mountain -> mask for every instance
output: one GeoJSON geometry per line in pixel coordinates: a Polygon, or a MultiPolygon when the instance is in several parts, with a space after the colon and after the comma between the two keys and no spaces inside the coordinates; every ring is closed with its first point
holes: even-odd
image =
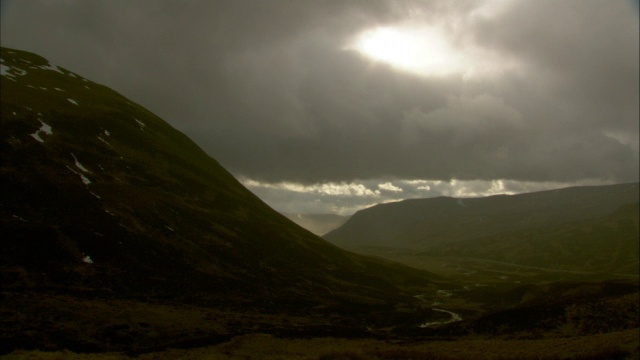
{"type": "Polygon", "coordinates": [[[317,324],[361,324],[360,312],[393,314],[395,308],[416,303],[412,292],[431,288],[438,277],[409,267],[347,252],[308,232],[267,206],[183,134],[158,117],[114,91],[49,62],[38,55],[13,49],[1,48],[1,74],[0,175],[2,190],[0,197],[1,259],[3,302],[2,344],[57,345],[57,339],[76,340],[68,346],[95,349],[119,349],[132,344],[149,346],[181,337],[190,338],[195,330],[202,337],[223,333],[243,333],[258,323],[240,322],[207,332],[213,322],[189,324],[162,337],[167,301],[179,311],[198,305],[201,313],[212,307],[268,314],[283,313],[306,317],[319,313],[334,314],[317,324]],[[157,314],[132,323],[133,315],[116,315],[142,301],[157,314]],[[105,323],[115,322],[113,331],[103,334],[105,323]],[[87,306],[103,314],[101,318],[87,310],[87,306]],[[150,338],[149,325],[158,337],[150,338]],[[48,316],[35,316],[46,308],[48,316]]]}
{"type": "Polygon", "coordinates": [[[638,223],[639,215],[639,203],[621,206],[611,214],[595,218],[539,228],[509,231],[491,236],[463,241],[453,244],[440,244],[422,252],[431,256],[456,256],[481,258],[500,262],[520,264],[526,266],[551,268],[568,271],[586,271],[617,274],[640,274],[640,251],[638,239],[639,229],[638,223]]]}
{"type": "Polygon", "coordinates": [[[506,268],[497,262],[516,261],[536,264],[535,253],[544,258],[578,255],[573,264],[588,256],[598,270],[628,271],[637,255],[637,212],[638,184],[568,189],[552,192],[481,199],[430,199],[383,205],[361,211],[327,237],[345,246],[364,249],[371,245],[409,249],[420,258],[432,254],[446,260],[441,268],[455,275],[455,281],[389,261],[348,252],[316,236],[268,207],[187,137],[144,108],[113,91],[29,52],[0,48],[0,315],[0,355],[10,358],[94,358],[96,352],[112,352],[97,357],[142,358],[281,358],[333,358],[368,359],[433,358],[432,349],[443,358],[521,357],[549,349],[562,349],[546,358],[607,358],[637,355],[638,283],[633,280],[599,281],[592,278],[559,282],[556,273],[546,274],[542,282],[529,283],[531,268],[506,268]],[[455,262],[454,256],[481,256],[495,260],[480,262],[473,278],[460,274],[471,262],[455,262]],[[602,344],[610,346],[590,357],[575,357],[578,353],[587,355],[602,344]],[[327,347],[314,356],[304,353],[316,345],[327,347]],[[416,344],[429,349],[410,350],[416,344]]]}
{"type": "Polygon", "coordinates": [[[304,213],[305,214],[297,213],[282,213],[288,218],[295,223],[317,235],[321,236],[341,226],[348,220],[349,216],[343,216],[335,214],[326,214],[304,213]]]}
{"type": "Polygon", "coordinates": [[[503,195],[480,198],[459,199],[447,197],[409,200],[375,206],[356,213],[341,227],[325,235],[324,238],[342,247],[365,252],[378,248],[387,251],[406,251],[416,256],[476,258],[536,267],[580,271],[638,273],[638,183],[612,185],[577,187],[509,196],[503,195]]]}

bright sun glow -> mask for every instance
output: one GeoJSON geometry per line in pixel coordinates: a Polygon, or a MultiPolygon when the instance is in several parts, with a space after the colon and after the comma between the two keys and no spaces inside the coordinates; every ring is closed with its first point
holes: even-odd
{"type": "Polygon", "coordinates": [[[418,74],[424,76],[445,76],[453,74],[460,74],[466,77],[487,73],[501,72],[508,68],[512,67],[513,64],[497,57],[497,55],[477,47],[467,46],[455,47],[444,32],[434,27],[421,27],[399,26],[397,27],[379,27],[361,32],[347,49],[355,50],[373,60],[386,63],[398,69],[418,74]]]}
{"type": "Polygon", "coordinates": [[[449,46],[443,36],[433,29],[411,30],[402,30],[394,28],[383,27],[367,31],[361,34],[355,45],[356,50],[373,59],[387,63],[398,68],[428,75],[444,75],[456,72],[462,67],[461,57],[454,49],[449,46]]]}

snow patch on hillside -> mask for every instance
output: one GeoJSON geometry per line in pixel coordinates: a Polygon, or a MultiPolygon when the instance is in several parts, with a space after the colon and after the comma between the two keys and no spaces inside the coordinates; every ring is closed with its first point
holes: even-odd
{"type": "Polygon", "coordinates": [[[86,173],[90,173],[92,172],[88,170],[77,160],[76,156],[72,153],[71,154],[75,161],[75,166],[79,169],[86,173]]]}
{"type": "Polygon", "coordinates": [[[47,134],[48,135],[52,135],[52,130],[51,126],[50,126],[42,121],[41,119],[40,121],[42,125],[39,131],[41,131],[47,134]]]}
{"type": "Polygon", "coordinates": [[[98,139],[102,142],[109,146],[111,146],[111,144],[100,136],[97,136],[98,139]]]}
{"type": "Polygon", "coordinates": [[[24,223],[28,222],[28,221],[21,217],[14,214],[13,213],[12,217],[17,219],[21,221],[22,222],[26,222],[24,223]]]}
{"type": "Polygon", "coordinates": [[[30,135],[36,140],[44,144],[44,140],[40,137],[40,133],[44,133],[48,135],[52,135],[52,130],[51,126],[50,126],[39,119],[42,125],[41,126],[35,133],[31,134],[30,135]]]}
{"type": "Polygon", "coordinates": [[[85,176],[81,174],[79,174],[83,183],[86,185],[92,184],[91,183],[91,181],[85,176]]]}
{"type": "MultiPolygon", "coordinates": [[[[98,135],[97,138],[102,142],[110,146],[112,145],[100,135],[98,135]]],[[[105,129],[101,129],[103,130],[103,134],[107,137],[110,137],[111,133],[107,130],[105,129]]]]}
{"type": "Polygon", "coordinates": [[[70,98],[66,99],[71,103],[77,106],[79,105],[77,100],[75,100],[70,98]]]}
{"type": "Polygon", "coordinates": [[[26,75],[27,73],[26,71],[21,69],[9,66],[2,64],[0,64],[0,74],[1,76],[5,76],[7,79],[12,80],[17,82],[16,77],[26,75]]]}
{"type": "Polygon", "coordinates": [[[146,126],[147,125],[137,119],[134,118],[134,119],[138,124],[140,127],[140,129],[144,131],[144,129],[146,126]]]}
{"type": "Polygon", "coordinates": [[[92,184],[91,183],[91,181],[84,175],[80,173],[79,173],[68,166],[65,166],[72,172],[80,177],[82,182],[86,185],[92,184]]]}
{"type": "Polygon", "coordinates": [[[3,64],[0,64],[0,75],[5,76],[12,76],[8,71],[12,68],[3,64]]]}
{"type": "Polygon", "coordinates": [[[46,64],[48,65],[43,65],[36,68],[39,68],[45,70],[49,70],[58,72],[64,75],[64,72],[60,70],[61,69],[57,66],[52,65],[50,64],[46,64]]]}
{"type": "MultiPolygon", "coordinates": [[[[0,68],[0,75],[4,76],[12,80],[16,81],[15,77],[19,76],[23,76],[27,74],[27,71],[19,68],[5,65],[1,63],[0,68]]],[[[23,63],[30,69],[37,69],[53,71],[63,74],[65,74],[60,67],[50,64],[35,66],[29,61],[24,59],[18,59],[23,63]]],[[[0,62],[5,63],[4,59],[0,59],[0,62]]],[[[46,88],[41,87],[41,89],[46,90],[46,88]]]]}

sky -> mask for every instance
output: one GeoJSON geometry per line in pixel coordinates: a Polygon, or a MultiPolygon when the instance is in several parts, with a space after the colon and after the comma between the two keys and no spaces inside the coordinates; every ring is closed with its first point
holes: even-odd
{"type": "Polygon", "coordinates": [[[1,45],[34,52],[56,64],[110,87],[151,110],[191,138],[269,205],[280,211],[348,214],[376,203],[437,196],[471,197],[536,191],[569,186],[637,182],[639,175],[639,43],[638,2],[627,0],[366,0],[138,0],[35,0],[1,1],[1,45]]]}

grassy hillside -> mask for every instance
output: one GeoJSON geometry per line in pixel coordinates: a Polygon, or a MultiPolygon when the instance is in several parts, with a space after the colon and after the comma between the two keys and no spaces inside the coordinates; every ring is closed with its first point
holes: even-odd
{"type": "Polygon", "coordinates": [[[509,196],[504,195],[469,199],[440,198],[412,200],[376,206],[356,213],[341,227],[324,236],[329,241],[353,250],[381,255],[397,253],[404,253],[419,257],[475,258],[536,267],[565,270],[638,274],[638,183],[606,186],[580,187],[509,196]]]}
{"type": "Polygon", "coordinates": [[[638,236],[639,204],[635,203],[622,206],[611,214],[593,219],[566,223],[553,226],[522,230],[509,231],[491,236],[458,242],[454,244],[442,244],[434,246],[419,254],[433,256],[455,256],[485,259],[534,267],[576,271],[586,271],[616,274],[638,274],[640,270],[639,262],[640,258],[638,236]]]}
{"type": "MultiPolygon", "coordinates": [[[[391,319],[397,308],[417,303],[412,292],[432,288],[433,275],[397,264],[346,252],[306,231],[268,207],[184,135],[147,110],[111,90],[27,52],[1,48],[1,71],[0,176],[3,191],[0,196],[1,266],[4,297],[19,299],[21,294],[37,294],[42,301],[21,308],[18,301],[4,303],[3,343],[33,340],[35,345],[56,336],[67,338],[80,329],[82,320],[71,325],[71,329],[58,329],[52,324],[42,326],[34,339],[24,335],[25,319],[42,306],[60,310],[60,316],[91,316],[73,313],[77,300],[53,301],[48,296],[77,296],[98,307],[118,312],[117,306],[98,304],[101,299],[112,299],[231,308],[241,311],[294,314],[335,314],[341,322],[359,324],[358,312],[371,310],[391,319]]],[[[85,341],[111,348],[125,345],[117,337],[106,343],[89,339],[85,341]]],[[[113,326],[138,327],[124,319],[113,326]]],[[[91,328],[100,325],[86,318],[91,328]]]]}
{"type": "Polygon", "coordinates": [[[574,360],[615,359],[636,359],[639,353],[636,346],[637,330],[624,331],[573,338],[556,338],[537,340],[525,339],[509,340],[497,338],[488,339],[432,340],[425,342],[394,342],[372,339],[312,338],[298,339],[285,339],[263,334],[246,335],[217,345],[194,349],[174,349],[135,356],[130,356],[120,353],[94,354],[78,354],[70,352],[19,351],[6,357],[7,360],[37,359],[56,360],[68,359],[73,360],[95,359],[106,360],[133,359],[148,360],[171,360],[175,359],[204,360],[256,359],[269,360],[394,360],[445,360],[492,359],[545,360],[570,359],[574,360]]]}

